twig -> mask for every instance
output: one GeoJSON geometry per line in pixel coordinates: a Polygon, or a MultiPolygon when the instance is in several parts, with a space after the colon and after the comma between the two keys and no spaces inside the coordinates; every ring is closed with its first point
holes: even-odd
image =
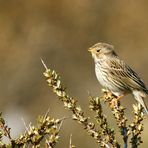
{"type": "MultiPolygon", "coordinates": [[[[100,98],[98,97],[94,97],[90,96],[90,109],[96,112],[96,116],[95,117],[101,128],[102,129],[101,134],[104,136],[103,141],[107,142],[102,145],[104,146],[105,144],[106,146],[106,143],[110,143],[113,147],[115,147],[119,148],[120,146],[116,139],[115,138],[115,134],[113,129],[111,128],[109,128],[109,127],[106,116],[103,113],[102,107],[101,105],[100,98]]],[[[106,147],[108,147],[107,145],[106,147]]]]}
{"type": "MultiPolygon", "coordinates": [[[[24,125],[26,131],[28,131],[28,128],[25,122],[23,116],[21,119],[24,125]]],[[[29,124],[30,124],[30,123],[29,122],[29,124]]]]}
{"type": "Polygon", "coordinates": [[[72,133],[70,136],[69,148],[76,148],[76,146],[72,144],[72,133]]]}
{"type": "Polygon", "coordinates": [[[10,134],[10,129],[12,129],[8,127],[5,123],[5,121],[2,117],[2,113],[0,113],[0,127],[3,131],[4,135],[11,141],[12,141],[12,138],[10,134]]]}
{"type": "Polygon", "coordinates": [[[45,114],[44,119],[46,119],[49,114],[50,109],[49,107],[45,114]]]}
{"type": "Polygon", "coordinates": [[[126,119],[125,114],[124,112],[125,108],[121,106],[120,101],[116,98],[117,97],[113,95],[104,90],[102,91],[106,94],[102,97],[105,101],[105,102],[109,102],[109,105],[114,116],[116,120],[118,126],[120,130],[120,132],[123,137],[124,144],[124,148],[127,148],[128,146],[128,138],[129,130],[126,124],[127,124],[127,117],[126,119]],[[115,102],[115,104],[114,105],[111,103],[115,102]]]}
{"type": "Polygon", "coordinates": [[[72,135],[71,133],[70,138],[69,148],[72,148],[72,135]]]}
{"type": "Polygon", "coordinates": [[[47,66],[46,65],[42,59],[41,57],[40,59],[45,69],[48,70],[47,66]]]}
{"type": "Polygon", "coordinates": [[[143,127],[144,128],[142,123],[140,122],[142,122],[144,117],[143,108],[140,104],[136,105],[133,105],[134,111],[134,120],[130,125],[132,137],[130,143],[131,143],[131,147],[133,148],[137,148],[143,141],[142,141],[140,136],[142,131],[143,131],[143,127]]]}

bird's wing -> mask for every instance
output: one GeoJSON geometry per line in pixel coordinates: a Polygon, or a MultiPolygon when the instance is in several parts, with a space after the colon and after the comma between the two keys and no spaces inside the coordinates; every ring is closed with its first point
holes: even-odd
{"type": "Polygon", "coordinates": [[[109,63],[108,63],[111,75],[113,76],[111,77],[115,77],[119,79],[124,85],[129,87],[130,88],[141,90],[141,89],[148,94],[148,91],[145,85],[138,75],[127,65],[124,61],[117,58],[115,59],[111,59],[109,63]]]}

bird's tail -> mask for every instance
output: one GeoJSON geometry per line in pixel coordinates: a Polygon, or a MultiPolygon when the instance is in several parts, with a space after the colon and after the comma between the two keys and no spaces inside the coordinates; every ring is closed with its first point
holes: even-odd
{"type": "Polygon", "coordinates": [[[145,103],[144,98],[140,98],[140,101],[139,102],[143,107],[147,115],[148,115],[148,109],[145,103]]]}
{"type": "Polygon", "coordinates": [[[135,98],[143,107],[147,115],[148,115],[148,109],[144,100],[144,99],[146,96],[147,95],[143,92],[139,91],[134,91],[133,93],[135,98]]]}

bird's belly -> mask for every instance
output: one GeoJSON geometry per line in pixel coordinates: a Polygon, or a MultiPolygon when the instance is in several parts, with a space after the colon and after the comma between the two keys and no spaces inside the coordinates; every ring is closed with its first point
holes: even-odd
{"type": "Polygon", "coordinates": [[[122,90],[118,87],[113,84],[115,83],[112,83],[112,81],[108,75],[107,71],[101,69],[103,68],[96,66],[95,69],[96,76],[100,84],[107,89],[117,96],[121,95],[125,93],[124,90],[122,90]]]}
{"type": "Polygon", "coordinates": [[[103,87],[108,88],[108,83],[106,79],[107,75],[108,74],[104,71],[103,71],[101,67],[97,66],[95,67],[95,71],[97,79],[99,82],[103,87]]]}
{"type": "Polygon", "coordinates": [[[95,70],[96,75],[97,79],[101,85],[105,87],[106,86],[105,83],[106,83],[104,79],[103,78],[102,72],[99,71],[101,70],[96,69],[98,70],[95,70]]]}

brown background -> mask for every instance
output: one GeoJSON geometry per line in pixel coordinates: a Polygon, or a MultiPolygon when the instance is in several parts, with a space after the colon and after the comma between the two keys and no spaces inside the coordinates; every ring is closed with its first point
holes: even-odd
{"type": "MultiPolygon", "coordinates": [[[[147,85],[148,83],[148,72],[147,68],[148,62],[147,54],[148,50],[148,0],[126,0],[122,1],[116,0],[77,0],[73,1],[67,0],[31,0],[27,1],[19,0],[0,0],[0,65],[1,69],[0,76],[0,107],[6,119],[8,124],[12,129],[13,135],[16,136],[19,131],[25,129],[22,118],[28,126],[29,122],[35,123],[38,114],[44,114],[50,107],[50,115],[59,118],[71,115],[68,111],[64,110],[63,105],[52,92],[47,85],[42,74],[44,70],[39,58],[43,58],[46,63],[50,68],[58,71],[61,75],[63,82],[68,88],[69,94],[78,98],[79,102],[86,113],[90,115],[90,112],[88,108],[88,90],[94,95],[100,95],[101,88],[95,77],[94,70],[94,64],[90,54],[86,50],[95,43],[100,42],[106,42],[114,45],[118,54],[130,65],[135,69],[144,80],[147,85]]],[[[80,125],[70,120],[66,120],[64,123],[61,134],[61,139],[56,148],[68,147],[69,143],[69,137],[72,132],[73,135],[73,143],[78,147],[84,148],[97,147],[95,141],[87,135],[80,125]]],[[[129,96],[122,100],[123,105],[128,108],[126,112],[127,116],[132,118],[131,112],[132,110],[132,103],[135,103],[134,99],[130,96],[129,96]]],[[[145,119],[144,124],[145,127],[143,135],[143,139],[145,142],[141,147],[146,147],[148,143],[147,139],[148,133],[147,134],[148,126],[147,119],[145,119]]],[[[110,117],[110,123],[114,126],[115,122],[112,118],[110,111],[106,106],[107,114],[110,117]]]]}

